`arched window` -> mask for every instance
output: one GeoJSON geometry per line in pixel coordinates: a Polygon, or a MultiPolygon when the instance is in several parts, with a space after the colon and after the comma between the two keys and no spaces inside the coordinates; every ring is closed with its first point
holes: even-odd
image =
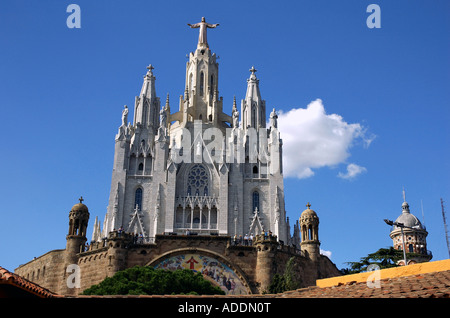
{"type": "Polygon", "coordinates": [[[134,207],[136,207],[137,206],[140,211],[142,207],[142,188],[138,188],[137,190],[136,188],[135,197],[135,203],[134,207]]]}
{"type": "Polygon", "coordinates": [[[204,88],[204,74],[202,71],[200,74],[200,96],[203,96],[204,88]]]}
{"type": "Polygon", "coordinates": [[[143,170],[143,163],[140,163],[138,167],[138,170],[141,171],[143,170]]]}
{"type": "Polygon", "coordinates": [[[408,249],[409,247],[409,252],[412,253],[414,252],[413,244],[409,244],[408,249]]]}
{"type": "Polygon", "coordinates": [[[252,212],[253,212],[257,209],[259,212],[260,210],[259,201],[260,197],[259,199],[259,193],[258,191],[254,191],[253,194],[253,208],[252,212]]]}
{"type": "Polygon", "coordinates": [[[258,167],[255,165],[253,168],[253,174],[258,174],[258,167]]]}

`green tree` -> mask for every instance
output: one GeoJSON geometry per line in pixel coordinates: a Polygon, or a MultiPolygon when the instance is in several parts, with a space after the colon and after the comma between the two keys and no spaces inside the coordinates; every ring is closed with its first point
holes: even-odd
{"type": "Polygon", "coordinates": [[[171,271],[171,270],[156,269],[146,266],[135,266],[135,267],[120,271],[111,277],[105,278],[101,283],[94,285],[83,291],[82,295],[153,295],[176,294],[198,294],[202,295],[225,294],[218,286],[215,286],[204,278],[201,273],[196,273],[187,269],[171,271]]]}
{"type": "Polygon", "coordinates": [[[286,266],[283,275],[275,274],[269,287],[269,293],[281,293],[286,291],[295,289],[300,288],[301,282],[296,274],[295,267],[297,265],[295,261],[295,257],[291,257],[286,264],[286,266]]]}
{"type": "MultiPolygon", "coordinates": [[[[359,262],[347,262],[351,267],[340,271],[344,274],[350,274],[363,272],[367,271],[367,267],[372,264],[378,265],[381,269],[393,267],[396,267],[398,261],[403,259],[403,251],[394,249],[395,248],[391,247],[387,248],[381,248],[377,251],[373,253],[369,254],[365,257],[361,257],[359,262]]],[[[411,258],[418,254],[412,253],[407,253],[407,258],[411,258]]]]}

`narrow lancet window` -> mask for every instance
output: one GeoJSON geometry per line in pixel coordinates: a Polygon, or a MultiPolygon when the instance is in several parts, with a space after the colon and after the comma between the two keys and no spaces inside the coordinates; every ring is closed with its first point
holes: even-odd
{"type": "Polygon", "coordinates": [[[260,211],[259,200],[259,192],[255,191],[253,193],[253,211],[251,212],[255,212],[255,210],[260,211]]]}
{"type": "Polygon", "coordinates": [[[135,197],[135,205],[133,206],[137,207],[140,211],[142,207],[142,188],[138,188],[137,190],[136,188],[135,197]]]}
{"type": "Polygon", "coordinates": [[[203,96],[204,88],[204,74],[202,71],[200,74],[200,96],[203,96]]]}

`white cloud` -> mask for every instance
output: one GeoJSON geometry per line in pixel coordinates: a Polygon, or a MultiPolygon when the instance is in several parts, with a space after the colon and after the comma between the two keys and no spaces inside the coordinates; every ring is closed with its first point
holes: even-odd
{"type": "Polygon", "coordinates": [[[318,99],[309,104],[306,109],[302,108],[292,109],[287,112],[278,112],[278,125],[283,141],[283,160],[284,176],[288,177],[305,178],[310,177],[314,174],[314,170],[323,167],[332,167],[345,162],[350,155],[349,150],[358,139],[362,140],[364,145],[368,147],[374,138],[374,136],[367,137],[365,128],[358,123],[352,124],[345,122],[341,116],[336,114],[326,114],[322,101],[318,99]]]}
{"type": "Polygon", "coordinates": [[[331,261],[331,257],[332,253],[331,251],[328,251],[320,249],[320,254],[323,255],[327,256],[331,261]]]}
{"type": "Polygon", "coordinates": [[[356,165],[356,164],[351,163],[347,165],[347,172],[345,173],[340,172],[338,173],[338,177],[345,179],[352,179],[356,177],[358,175],[362,173],[367,171],[368,170],[364,167],[356,165]]]}

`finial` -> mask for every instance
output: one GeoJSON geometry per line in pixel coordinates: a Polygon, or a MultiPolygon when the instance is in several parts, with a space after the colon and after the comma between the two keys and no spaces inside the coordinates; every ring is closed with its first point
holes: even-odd
{"type": "Polygon", "coordinates": [[[403,201],[406,202],[406,198],[404,186],[403,188],[403,201]]]}
{"type": "Polygon", "coordinates": [[[309,201],[306,206],[309,210],[311,206],[310,202],[309,201]]]}
{"type": "Polygon", "coordinates": [[[169,105],[169,93],[167,93],[166,102],[166,107],[170,106],[169,105]]]}
{"type": "Polygon", "coordinates": [[[82,203],[84,200],[82,196],[79,198],[80,203],[82,203]]]}
{"type": "Polygon", "coordinates": [[[253,65],[252,67],[249,71],[254,75],[255,71],[256,73],[257,71],[254,67],[253,65]]]}
{"type": "Polygon", "coordinates": [[[188,86],[186,85],[184,94],[184,98],[185,100],[189,100],[189,95],[188,86]]]}
{"type": "Polygon", "coordinates": [[[153,76],[153,72],[152,72],[154,68],[152,65],[153,64],[149,64],[146,68],[148,69],[147,75],[148,77],[148,75],[153,76]]]}

